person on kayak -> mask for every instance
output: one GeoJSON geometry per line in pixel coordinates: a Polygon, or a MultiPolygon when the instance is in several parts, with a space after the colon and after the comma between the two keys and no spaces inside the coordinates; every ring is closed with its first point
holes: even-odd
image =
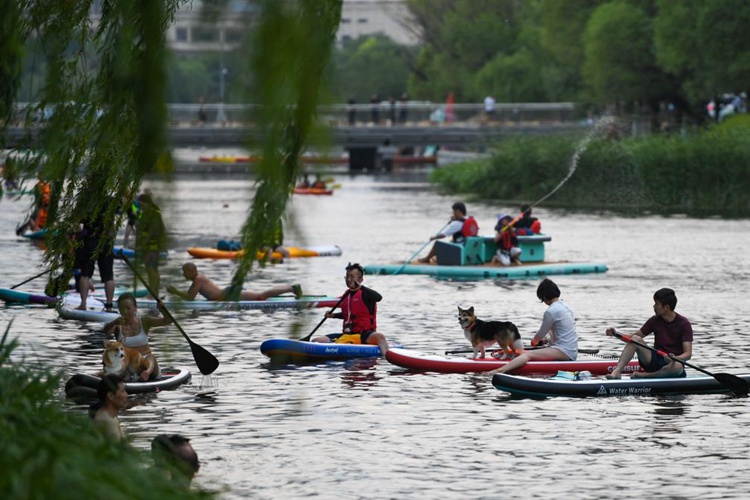
{"type": "MultiPolygon", "coordinates": [[[[473,236],[477,236],[479,229],[476,220],[471,216],[467,216],[467,210],[464,202],[457,202],[452,205],[453,213],[447,226],[439,233],[430,237],[430,241],[441,239],[447,237],[452,237],[452,243],[464,244],[467,237],[473,236]]],[[[435,244],[432,248],[427,256],[418,260],[421,263],[430,263],[435,256],[436,252],[435,244]]]]}
{"type": "Polygon", "coordinates": [[[532,348],[542,345],[546,335],[550,333],[550,340],[548,346],[537,349],[528,350],[495,372],[502,373],[511,372],[521,367],[531,360],[540,361],[561,361],[576,360],[578,351],[576,324],[574,314],[570,307],[559,299],[560,291],[557,285],[549,279],[544,279],[539,285],[537,291],[537,297],[548,306],[543,316],[543,322],[531,342],[532,348]]]}
{"type": "Polygon", "coordinates": [[[362,344],[379,345],[381,354],[384,359],[388,348],[388,341],[384,335],[376,331],[377,302],[382,301],[382,296],[377,292],[362,285],[364,277],[364,268],[359,264],[349,264],[346,268],[345,280],[347,289],[342,297],[341,306],[341,312],[337,313],[328,310],[325,314],[326,318],[343,319],[342,334],[330,334],[314,338],[312,341],[326,343],[332,342],[337,343],[362,344]]]}
{"type": "Polygon", "coordinates": [[[187,292],[180,291],[175,287],[171,285],[167,286],[167,291],[184,299],[192,301],[199,294],[210,301],[264,300],[270,297],[274,297],[286,293],[293,293],[296,299],[300,299],[303,295],[301,285],[297,284],[285,286],[279,286],[260,292],[256,292],[245,290],[238,286],[230,286],[223,288],[218,286],[204,274],[198,272],[197,266],[191,262],[187,262],[182,267],[184,279],[193,282],[187,292]]]}
{"type": "MultiPolygon", "coordinates": [[[[677,300],[674,290],[667,288],[663,288],[656,291],[653,297],[654,303],[653,308],[655,315],[650,318],[637,330],[629,335],[633,340],[643,343],[645,337],[652,333],[654,334],[654,348],[686,361],[691,360],[692,352],[693,331],[691,324],[688,319],[673,311],[677,304],[677,300]]],[[[637,354],[639,363],[645,372],[636,372],[632,374],[632,378],[669,377],[686,377],[684,365],[671,359],[667,356],[661,356],[646,348],[628,342],[624,347],[616,367],[606,378],[619,379],[626,364],[637,354]]],[[[616,328],[607,328],[605,332],[607,336],[613,336],[616,328]]]]}

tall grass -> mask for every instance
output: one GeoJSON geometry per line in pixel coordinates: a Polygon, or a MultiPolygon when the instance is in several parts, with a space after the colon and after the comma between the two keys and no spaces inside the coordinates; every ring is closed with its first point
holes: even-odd
{"type": "MultiPolygon", "coordinates": [[[[576,171],[569,181],[544,204],[549,206],[638,212],[713,214],[736,216],[750,216],[750,198],[746,194],[750,189],[750,116],[736,116],[720,125],[689,134],[654,135],[643,138],[614,139],[607,137],[595,138],[580,156],[576,171]]],[[[530,203],[542,198],[570,172],[572,155],[584,137],[560,136],[539,138],[518,138],[498,145],[496,153],[488,160],[458,164],[435,170],[431,179],[449,192],[467,194],[477,198],[530,203]]]]}

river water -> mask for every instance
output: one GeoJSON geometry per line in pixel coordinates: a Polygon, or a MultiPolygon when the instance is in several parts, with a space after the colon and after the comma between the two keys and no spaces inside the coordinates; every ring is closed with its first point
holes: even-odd
{"type": "MultiPolygon", "coordinates": [[[[151,342],[163,365],[189,366],[195,375],[191,383],[176,390],[136,397],[120,419],[135,446],[146,450],[154,434],[179,432],[191,437],[203,465],[195,483],[222,492],[222,498],[425,499],[506,498],[747,498],[750,493],[749,400],[720,395],[529,400],[511,398],[493,388],[488,374],[411,374],[380,359],[272,369],[258,350],[263,339],[308,334],[322,318],[323,311],[175,313],[190,338],[220,358],[221,366],[210,378],[199,375],[187,344],[173,327],[154,331],[151,342]]],[[[634,331],[652,314],[652,292],[666,286],[676,289],[679,311],[693,322],[696,339],[693,363],[710,370],[746,374],[750,348],[745,336],[750,329],[750,304],[744,289],[750,277],[750,225],[748,221],[651,216],[628,218],[606,213],[581,213],[547,209],[543,204],[534,210],[553,241],[547,245],[547,259],[604,262],[610,267],[606,274],[553,277],[576,315],[581,346],[618,354],[622,344],[603,335],[607,325],[634,331]]],[[[344,291],[344,268],[348,262],[377,263],[404,261],[446,223],[456,196],[444,196],[430,188],[424,171],[382,175],[334,176],[341,187],[331,197],[293,197],[286,232],[286,243],[342,246],[342,257],[291,260],[255,272],[246,286],[253,289],[300,281],[308,293],[337,295],[344,291]]],[[[438,281],[427,276],[367,276],[364,283],[382,293],[378,325],[392,343],[429,352],[468,347],[456,320],[456,306],[474,306],[481,318],[515,321],[526,340],[535,332],[545,308],[535,297],[536,281],[438,281]]],[[[146,181],[163,207],[171,239],[171,257],[163,267],[163,282],[186,286],[178,274],[190,246],[213,246],[218,239],[236,238],[253,195],[253,181],[237,176],[191,176],[146,181]]],[[[12,332],[22,343],[14,356],[70,374],[98,370],[103,337],[99,326],[58,319],[54,310],[37,307],[1,306],[2,324],[13,318],[12,332]]],[[[38,273],[42,253],[13,233],[31,201],[3,199],[0,214],[0,249],[6,288],[38,273]]],[[[490,234],[498,213],[515,213],[517,207],[499,203],[467,203],[483,234],[490,234]]],[[[235,266],[231,261],[198,261],[199,268],[221,284],[228,284],[235,266]]],[[[122,263],[116,263],[116,278],[124,283],[132,279],[122,263]]],[[[319,331],[334,332],[341,325],[332,319],[319,331]]],[[[20,289],[39,290],[44,285],[40,279],[20,289]]]]}

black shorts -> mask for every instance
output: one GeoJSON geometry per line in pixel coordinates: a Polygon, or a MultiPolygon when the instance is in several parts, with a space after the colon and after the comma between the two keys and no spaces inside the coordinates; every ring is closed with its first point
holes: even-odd
{"type": "MultiPolygon", "coordinates": [[[[653,373],[659,370],[668,364],[668,363],[663,356],[655,353],[652,353],[650,360],[648,364],[644,364],[639,357],[639,363],[645,372],[653,373]]],[[[687,377],[684,369],[679,377],[687,377]]],[[[673,361],[677,363],[677,361],[673,361]]]]}
{"type": "Polygon", "coordinates": [[[113,248],[111,244],[105,244],[98,256],[96,251],[98,243],[96,240],[84,240],[83,245],[76,251],[76,262],[75,267],[81,270],[81,275],[92,279],[95,266],[98,265],[99,269],[100,278],[102,282],[111,281],[114,279],[113,266],[114,259],[113,248]]]}

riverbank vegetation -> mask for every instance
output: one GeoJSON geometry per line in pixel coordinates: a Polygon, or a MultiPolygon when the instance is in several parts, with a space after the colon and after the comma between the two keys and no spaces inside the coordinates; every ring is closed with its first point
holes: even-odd
{"type": "Polygon", "coordinates": [[[0,497],[8,499],[47,498],[69,499],[78,498],[162,498],[166,499],[211,498],[213,494],[197,490],[186,490],[178,484],[166,480],[160,471],[152,468],[150,456],[129,446],[110,443],[97,432],[83,410],[65,408],[57,396],[61,382],[60,376],[43,369],[32,368],[27,362],[13,362],[10,357],[17,344],[8,340],[9,326],[0,343],[0,440],[3,444],[0,450],[0,497]]]}
{"type": "Polygon", "coordinates": [[[575,169],[566,184],[546,201],[544,205],[580,209],[595,209],[637,213],[686,213],[700,215],[746,216],[750,214],[750,201],[746,194],[750,188],[750,116],[742,115],[727,120],[722,124],[684,134],[674,133],[634,138],[617,136],[608,126],[596,133],[584,149],[584,136],[565,136],[537,138],[518,138],[499,144],[489,159],[459,163],[435,170],[430,178],[447,192],[466,194],[480,199],[503,200],[517,204],[533,202],[545,196],[575,169]],[[578,150],[577,162],[573,160],[578,150]]]}

